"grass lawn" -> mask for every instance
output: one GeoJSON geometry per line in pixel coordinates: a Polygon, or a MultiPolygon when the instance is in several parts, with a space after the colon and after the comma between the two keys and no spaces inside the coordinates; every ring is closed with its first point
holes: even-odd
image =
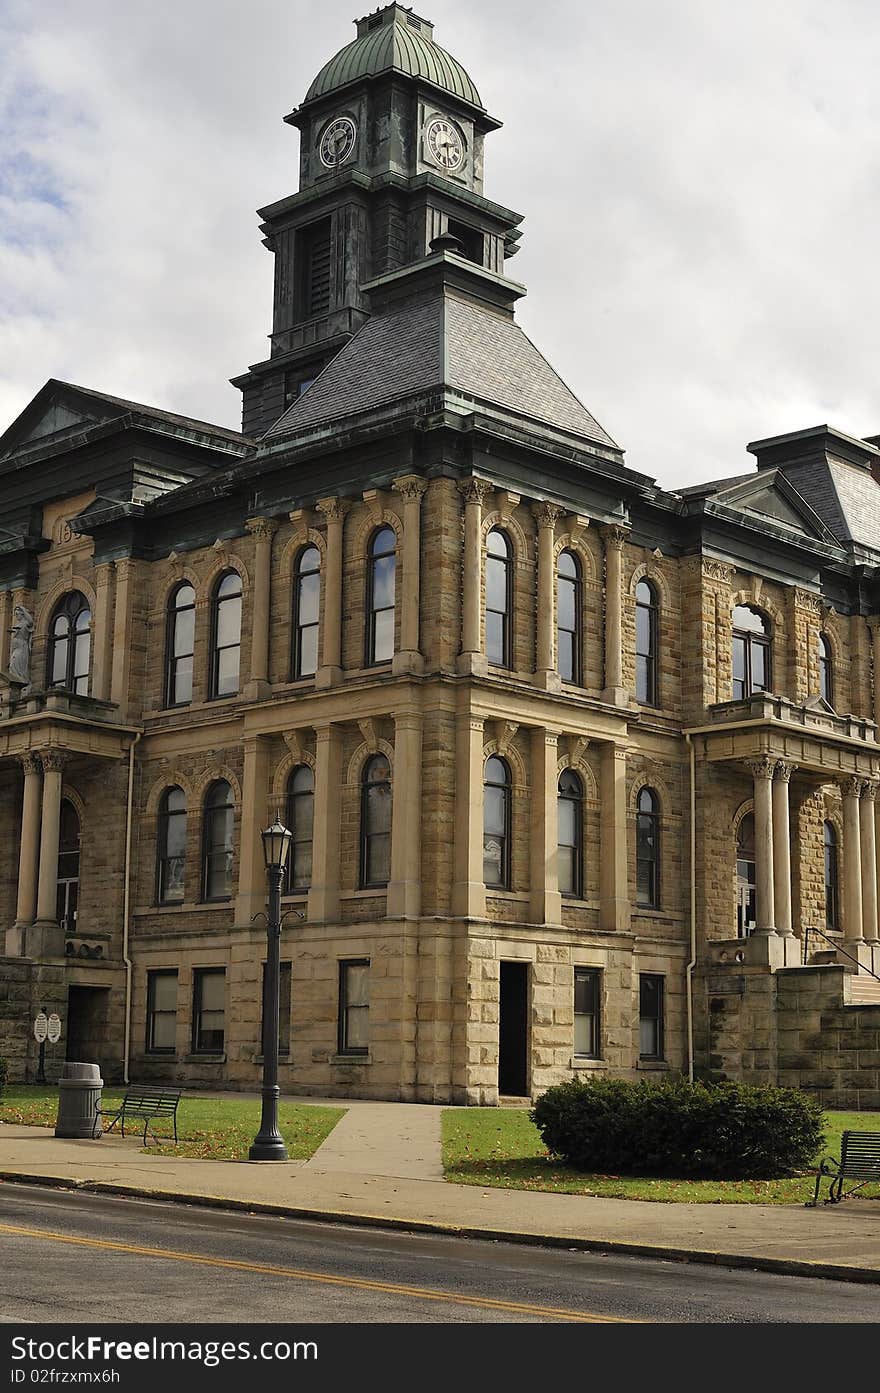
{"type": "MultiPolygon", "coordinates": [[[[442,1120],[444,1178],[451,1182],[483,1186],[643,1200],[712,1203],[802,1203],[812,1196],[816,1174],[780,1180],[702,1181],[584,1174],[550,1158],[526,1109],[460,1108],[444,1110],[442,1120]]],[[[825,1117],[825,1142],[819,1155],[838,1155],[842,1130],[880,1130],[880,1112],[826,1112],[825,1117]]],[[[880,1185],[867,1186],[860,1194],[880,1199],[880,1185]]],[[[822,1196],[828,1185],[823,1181],[822,1196]]]]}
{"type": "MultiPolygon", "coordinates": [[[[170,1145],[160,1147],[164,1154],[213,1160],[244,1160],[259,1128],[261,1108],[259,1099],[191,1098],[184,1094],[179,1104],[177,1122],[180,1144],[175,1146],[168,1118],[157,1122],[157,1134],[168,1132],[172,1138],[170,1145]]],[[[279,1125],[290,1159],[309,1159],[343,1115],[345,1109],[286,1103],[282,1099],[279,1105],[279,1125]]],[[[0,1121],[46,1127],[55,1125],[58,1095],[57,1088],[9,1085],[0,1096],[0,1121]]],[[[110,1088],[103,1091],[103,1108],[122,1102],[122,1089],[110,1088]]],[[[154,1153],[157,1149],[152,1143],[149,1149],[154,1153]]],[[[137,1136],[136,1123],[131,1134],[137,1136]]]]}

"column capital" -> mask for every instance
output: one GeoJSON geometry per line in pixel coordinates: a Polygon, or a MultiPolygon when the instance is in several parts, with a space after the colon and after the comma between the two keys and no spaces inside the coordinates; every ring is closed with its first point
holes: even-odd
{"type": "Polygon", "coordinates": [[[69,760],[69,756],[67,752],[62,750],[50,750],[39,752],[39,756],[43,769],[44,773],[55,772],[62,772],[69,760]]]}
{"type": "Polygon", "coordinates": [[[128,579],[135,573],[136,567],[136,563],[132,558],[128,557],[115,560],[115,567],[118,578],[124,581],[128,579]]]}
{"type": "Polygon", "coordinates": [[[841,780],[840,785],[843,797],[853,797],[857,799],[861,797],[865,782],[863,779],[853,776],[841,780]]]}
{"type": "Polygon", "coordinates": [[[761,779],[772,780],[777,766],[777,761],[771,756],[766,754],[757,758],[744,761],[755,779],[761,779]]]}
{"type": "Polygon", "coordinates": [[[775,762],[774,776],[775,780],[781,783],[788,784],[793,773],[798,767],[794,764],[783,760],[779,760],[775,762]]]}
{"type": "Polygon", "coordinates": [[[408,474],[393,478],[391,487],[394,491],[402,496],[405,502],[420,504],[422,498],[428,487],[428,481],[420,475],[408,474]]]}
{"type": "Polygon", "coordinates": [[[245,525],[246,531],[258,541],[270,541],[277,531],[279,523],[275,519],[263,516],[256,516],[247,519],[245,525]]]}
{"type": "Polygon", "coordinates": [[[41,763],[38,754],[34,752],[26,752],[17,757],[20,765],[25,776],[41,773],[41,763]]]}
{"type": "Polygon", "coordinates": [[[874,802],[878,795],[878,783],[870,780],[864,780],[861,796],[865,801],[874,802]]]}
{"type": "Polygon", "coordinates": [[[108,587],[111,584],[114,570],[114,562],[110,561],[98,563],[94,566],[94,579],[96,588],[108,587]]]}
{"type": "Polygon", "coordinates": [[[486,499],[493,492],[493,485],[487,481],[475,478],[469,478],[457,481],[457,488],[466,505],[483,505],[486,499]]]}
{"type": "Polygon", "coordinates": [[[352,500],[340,497],[326,497],[316,501],[315,508],[323,515],[327,522],[343,520],[352,507],[352,500]]]}
{"type": "Polygon", "coordinates": [[[553,529],[560,517],[564,515],[565,509],[554,503],[547,501],[540,501],[531,503],[531,511],[537,522],[539,528],[553,529]]]}
{"type": "Polygon", "coordinates": [[[617,551],[622,551],[624,545],[631,535],[629,527],[618,524],[608,524],[600,527],[600,533],[607,547],[617,551]]]}

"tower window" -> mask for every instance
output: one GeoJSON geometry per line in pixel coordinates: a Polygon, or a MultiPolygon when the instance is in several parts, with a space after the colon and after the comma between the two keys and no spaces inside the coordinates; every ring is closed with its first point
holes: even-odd
{"type": "Polygon", "coordinates": [[[331,219],[327,217],[304,228],[297,235],[297,249],[300,268],[298,318],[306,319],[329,313],[331,294],[331,219]]]}

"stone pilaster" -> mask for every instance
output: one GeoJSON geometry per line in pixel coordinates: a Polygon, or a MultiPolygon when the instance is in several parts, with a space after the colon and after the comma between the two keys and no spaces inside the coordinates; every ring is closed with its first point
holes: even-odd
{"type": "Polygon", "coordinates": [[[40,755],[43,772],[39,866],[36,921],[26,932],[27,955],[35,958],[64,956],[64,934],[57,918],[57,885],[63,769],[68,759],[63,751],[51,750],[40,755]]]}
{"type": "Polygon", "coordinates": [[[453,913],[459,917],[486,918],[486,897],[483,866],[483,796],[484,762],[483,755],[484,721],[465,712],[459,712],[456,718],[456,775],[455,788],[453,913]]]}
{"type": "Polygon", "coordinates": [[[600,828],[600,927],[607,932],[627,932],[630,922],[630,902],[628,868],[628,822],[626,792],[626,747],[607,741],[600,746],[600,793],[601,805],[600,828]]]}
{"type": "Polygon", "coordinates": [[[402,475],[393,480],[391,488],[403,498],[403,541],[402,546],[403,580],[401,596],[400,649],[393,655],[392,672],[421,672],[424,665],[420,645],[420,580],[421,558],[421,503],[428,486],[426,479],[416,475],[402,475]]]}
{"type": "Polygon", "coordinates": [[[331,723],[316,726],[316,760],[314,802],[312,882],[308,897],[307,917],[310,922],[325,923],[338,921],[340,912],[339,837],[340,830],[339,803],[342,780],[342,731],[340,726],[331,723]]]}
{"type": "Polygon", "coordinates": [[[269,695],[269,648],[271,605],[271,559],[272,539],[277,530],[278,523],[266,517],[253,517],[246,522],[246,530],[254,539],[253,583],[251,601],[251,622],[250,679],[244,694],[251,699],[262,699],[269,695]]]}
{"type": "Polygon", "coordinates": [[[537,524],[537,581],[535,685],[545,689],[560,689],[561,683],[555,664],[555,535],[556,525],[564,510],[553,503],[541,502],[532,505],[532,512],[537,524]]]}
{"type": "Polygon", "coordinates": [[[622,646],[623,624],[623,547],[629,535],[628,529],[617,525],[602,527],[601,532],[605,546],[605,688],[602,699],[617,705],[626,705],[629,701],[629,694],[623,687],[623,657],[622,646]]]}
{"type": "Polygon", "coordinates": [[[323,622],[321,636],[321,662],[316,675],[316,686],[323,689],[342,681],[342,599],[344,519],[351,506],[350,501],[335,496],[318,500],[316,507],[326,520],[326,555],[324,571],[323,622]]]}
{"type": "Polygon", "coordinates": [[[386,912],[389,917],[417,917],[421,909],[421,837],[422,807],[421,792],[422,770],[422,713],[411,712],[395,715],[395,745],[392,812],[391,857],[391,874],[388,887],[386,912]]]}
{"type": "Polygon", "coordinates": [[[774,772],[772,790],[773,818],[773,862],[775,917],[777,932],[784,937],[792,937],[792,894],[789,785],[795,766],[783,761],[777,761],[774,772]]]}
{"type": "MultiPolygon", "coordinates": [[[[803,704],[810,696],[818,695],[820,687],[818,657],[818,645],[822,622],[822,600],[818,594],[795,587],[791,592],[789,610],[791,629],[791,678],[789,695],[794,702],[803,704]]],[[[785,673],[781,670],[774,682],[775,690],[784,690],[785,673]]]]}
{"type": "Polygon", "coordinates": [[[857,778],[850,778],[843,781],[841,788],[843,805],[844,831],[844,863],[843,892],[844,938],[847,943],[857,944],[863,941],[861,880],[862,876],[861,853],[860,803],[863,781],[857,778]]]}
{"type": "Polygon", "coordinates": [[[11,956],[18,956],[23,951],[27,928],[35,921],[37,905],[37,886],[41,807],[41,781],[42,767],[37,754],[27,753],[20,757],[24,780],[16,919],[15,924],[6,934],[6,953],[11,956]]]}
{"type": "Polygon", "coordinates": [[[92,639],[91,672],[91,695],[100,700],[109,700],[113,642],[114,637],[111,619],[113,605],[115,572],[113,562],[96,565],[94,574],[96,593],[96,599],[92,639]]]}
{"type": "Polygon", "coordinates": [[[461,673],[484,673],[487,667],[481,639],[482,555],[482,513],[484,501],[491,491],[491,485],[484,481],[472,478],[459,482],[459,489],[464,501],[464,530],[462,564],[462,637],[458,668],[461,673]]]}
{"type": "Polygon", "coordinates": [[[133,631],[134,589],[136,574],[136,563],[129,559],[120,559],[115,563],[116,575],[116,588],[110,694],[110,700],[119,705],[121,717],[125,717],[130,699],[131,669],[133,649],[133,631]]]}
{"type": "Polygon", "coordinates": [[[531,880],[531,920],[536,923],[562,924],[562,900],[558,885],[558,731],[536,726],[531,732],[530,858],[531,880]]]}
{"type": "Polygon", "coordinates": [[[876,943],[878,939],[877,860],[875,813],[878,786],[875,782],[865,781],[860,798],[860,851],[862,871],[862,935],[867,943],[876,943]]]}
{"type": "Polygon", "coordinates": [[[880,726],[880,616],[870,621],[870,628],[872,641],[873,671],[873,720],[880,726]]]}
{"type": "Polygon", "coordinates": [[[248,925],[256,914],[265,909],[268,889],[261,835],[269,820],[269,741],[258,736],[247,736],[243,741],[244,762],[240,827],[238,888],[235,911],[235,923],[241,926],[248,925]]]}

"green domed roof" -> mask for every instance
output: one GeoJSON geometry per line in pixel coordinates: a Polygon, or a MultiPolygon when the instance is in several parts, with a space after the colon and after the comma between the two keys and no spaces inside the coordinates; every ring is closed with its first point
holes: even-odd
{"type": "Polygon", "coordinates": [[[432,25],[395,3],[358,22],[358,37],[333,57],[321,70],[312,83],[304,100],[310,102],[357,80],[393,71],[424,80],[458,97],[469,104],[482,108],[479,93],[463,67],[449,54],[432,41],[432,25]]]}

